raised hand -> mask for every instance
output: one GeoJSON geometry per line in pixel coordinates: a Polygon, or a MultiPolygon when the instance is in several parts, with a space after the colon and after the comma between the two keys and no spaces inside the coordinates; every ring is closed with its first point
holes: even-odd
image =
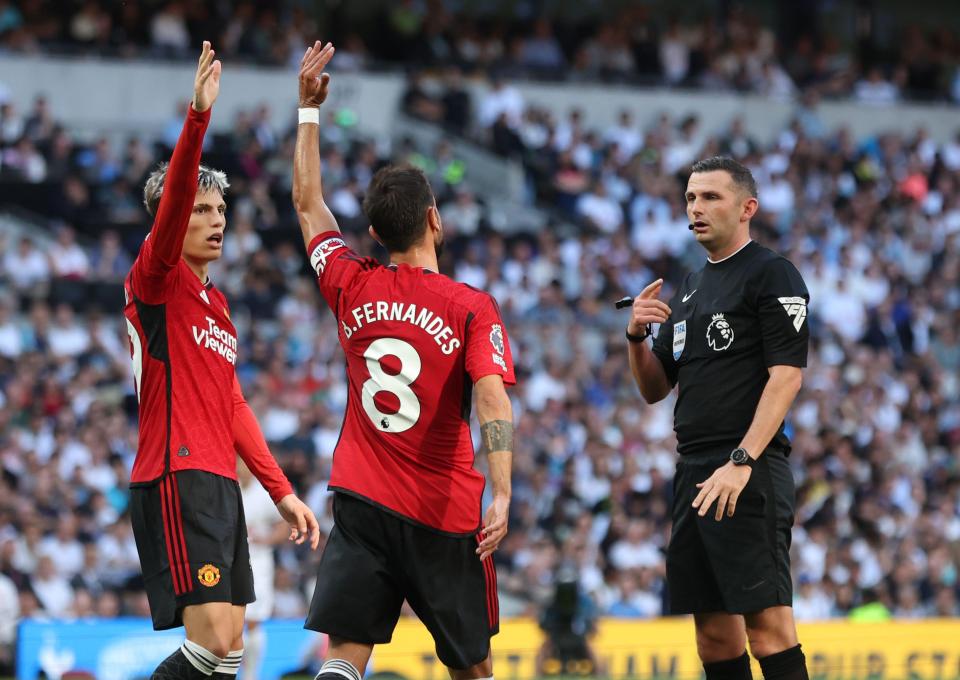
{"type": "Polygon", "coordinates": [[[631,316],[627,330],[632,334],[641,334],[648,323],[665,323],[671,313],[670,307],[665,303],[657,299],[662,287],[663,279],[658,279],[649,285],[634,299],[631,316]]]}
{"type": "Polygon", "coordinates": [[[214,59],[215,53],[209,41],[204,41],[195,79],[192,107],[198,112],[203,112],[209,109],[217,98],[219,93],[221,69],[221,62],[214,59]]]}
{"type": "Polygon", "coordinates": [[[299,108],[306,108],[319,107],[327,98],[330,75],[322,72],[334,54],[335,48],[329,42],[322,46],[320,41],[316,41],[313,46],[308,47],[301,62],[299,77],[299,108]]]}

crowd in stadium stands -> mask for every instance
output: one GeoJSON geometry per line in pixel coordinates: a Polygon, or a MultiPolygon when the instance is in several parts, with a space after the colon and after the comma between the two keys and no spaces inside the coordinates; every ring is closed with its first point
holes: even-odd
{"type": "MultiPolygon", "coordinates": [[[[724,152],[745,161],[758,177],[761,206],[753,236],[791,257],[810,287],[811,355],[803,387],[789,418],[798,495],[794,548],[797,617],[805,620],[848,615],[859,606],[876,602],[898,617],[960,616],[960,140],[937,144],[922,130],[855,140],[847,130],[827,130],[810,98],[798,106],[795,120],[771,143],[759,143],[736,119],[725,133],[707,137],[694,117],[676,121],[666,114],[642,126],[642,112],[626,111],[611,129],[586,130],[577,113],[530,110],[513,94],[505,113],[491,114],[489,102],[477,102],[481,126],[514,125],[512,143],[543,206],[550,206],[555,219],[533,234],[504,235],[490,225],[485,199],[469,191],[470,172],[448,144],[426,151],[399,144],[388,158],[330,118],[322,126],[325,192],[354,247],[374,254],[360,208],[362,189],[381,162],[407,160],[424,166],[437,192],[448,242],[441,268],[457,279],[488,290],[499,300],[513,345],[520,383],[513,391],[517,428],[511,531],[497,555],[502,614],[537,613],[550,601],[557,571],[577,571],[581,588],[599,612],[632,618],[662,613],[664,561],[675,454],[671,399],[652,408],[642,404],[629,372],[623,330],[626,319],[611,303],[662,275],[671,287],[704,257],[686,227],[682,195],[685,167],[696,158],[724,152]]],[[[147,615],[127,509],[127,481],[136,446],[136,406],[119,284],[149,226],[138,200],[143,178],[155,161],[166,157],[180,121],[159,140],[132,140],[121,150],[105,139],[82,144],[49,114],[44,99],[2,109],[0,184],[27,198],[38,186],[53,191],[38,209],[54,227],[0,242],[0,645],[9,644],[16,618],[147,615]]],[[[229,134],[212,134],[205,160],[230,172],[228,228],[222,259],[211,276],[227,294],[240,335],[238,373],[269,442],[293,482],[329,531],[331,520],[326,482],[347,394],[336,326],[310,278],[290,202],[292,131],[261,108],[237,117],[229,134]]],[[[282,546],[278,551],[276,617],[303,617],[317,555],[282,546]]]]}
{"type": "MultiPolygon", "coordinates": [[[[780,17],[780,23],[793,32],[805,24],[810,32],[780,36],[743,8],[730,3],[724,15],[704,10],[699,20],[653,17],[649,5],[631,2],[604,18],[535,18],[532,3],[517,3],[508,19],[493,12],[454,12],[441,0],[409,0],[381,5],[381,16],[357,19],[336,8],[328,9],[323,21],[328,36],[339,46],[335,69],[350,70],[373,64],[436,66],[455,64],[469,72],[494,70],[504,77],[527,76],[578,81],[636,81],[721,90],[751,91],[785,99],[813,87],[827,96],[852,94],[865,103],[888,106],[901,97],[960,100],[960,40],[946,22],[932,32],[907,24],[892,33],[891,47],[861,43],[854,49],[842,46],[837,25],[822,33],[816,28],[817,17],[780,17]]],[[[35,0],[17,3],[0,0],[0,51],[32,53],[55,50],[167,58],[192,57],[201,40],[212,39],[221,57],[265,64],[298,65],[304,45],[318,35],[318,24],[302,3],[241,1],[214,3],[83,0],[75,3],[35,0]]],[[[883,17],[884,22],[896,24],[897,17],[883,17]]],[[[844,36],[852,45],[857,40],[852,34],[844,36]]]]}

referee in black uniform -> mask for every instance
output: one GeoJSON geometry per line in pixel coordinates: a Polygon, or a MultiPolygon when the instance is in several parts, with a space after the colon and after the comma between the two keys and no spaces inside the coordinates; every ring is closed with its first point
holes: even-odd
{"type": "Polygon", "coordinates": [[[808,676],[793,617],[789,551],[796,493],[787,458],[791,446],[784,432],[783,420],[801,386],[801,370],[806,364],[808,344],[807,304],[810,295],[792,262],[750,240],[750,222],[758,208],[756,183],[749,169],[732,159],[716,157],[694,163],[685,194],[690,227],[709,256],[704,268],[687,276],[669,305],[657,299],[663,280],[653,282],[634,300],[627,332],[631,369],[646,402],[662,401],[679,382],[674,421],[680,455],[674,482],[673,530],[667,556],[667,579],[672,614],[694,613],[697,645],[708,680],[739,680],[752,677],[746,641],[767,679],[807,680],[808,676]],[[652,322],[662,324],[652,348],[646,342],[652,322]]]}

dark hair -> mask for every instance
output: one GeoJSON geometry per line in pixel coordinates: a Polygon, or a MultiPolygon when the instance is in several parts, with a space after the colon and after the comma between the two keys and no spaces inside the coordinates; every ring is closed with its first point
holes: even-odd
{"type": "Polygon", "coordinates": [[[422,240],[425,233],[427,210],[436,203],[427,177],[419,168],[406,164],[383,167],[373,176],[363,202],[363,209],[371,225],[389,252],[403,252],[422,240]]]}
{"type": "Polygon", "coordinates": [[[758,195],[756,182],[750,170],[744,165],[730,157],[715,156],[695,162],[691,167],[691,173],[701,173],[717,171],[725,171],[730,175],[734,184],[754,198],[758,195]]]}

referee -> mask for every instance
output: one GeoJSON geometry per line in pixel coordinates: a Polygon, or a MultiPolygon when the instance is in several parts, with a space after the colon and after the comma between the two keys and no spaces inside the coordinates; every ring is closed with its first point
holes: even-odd
{"type": "Polygon", "coordinates": [[[807,680],[808,676],[793,617],[789,551],[796,493],[787,458],[791,446],[784,432],[784,418],[800,388],[808,350],[807,289],[797,269],[786,258],[750,240],[750,222],[758,208],[756,183],[749,169],[730,158],[713,157],[693,164],[685,195],[690,228],[709,256],[703,269],[687,275],[669,306],[657,299],[663,280],[654,281],[634,300],[627,334],[631,369],[646,403],[659,402],[679,383],[675,420],[679,457],[674,484],[673,529],[667,556],[667,576],[671,613],[694,614],[697,647],[708,680],[739,680],[752,677],[746,641],[767,679],[807,680]],[[662,324],[652,348],[645,342],[653,322],[662,324]]]}

